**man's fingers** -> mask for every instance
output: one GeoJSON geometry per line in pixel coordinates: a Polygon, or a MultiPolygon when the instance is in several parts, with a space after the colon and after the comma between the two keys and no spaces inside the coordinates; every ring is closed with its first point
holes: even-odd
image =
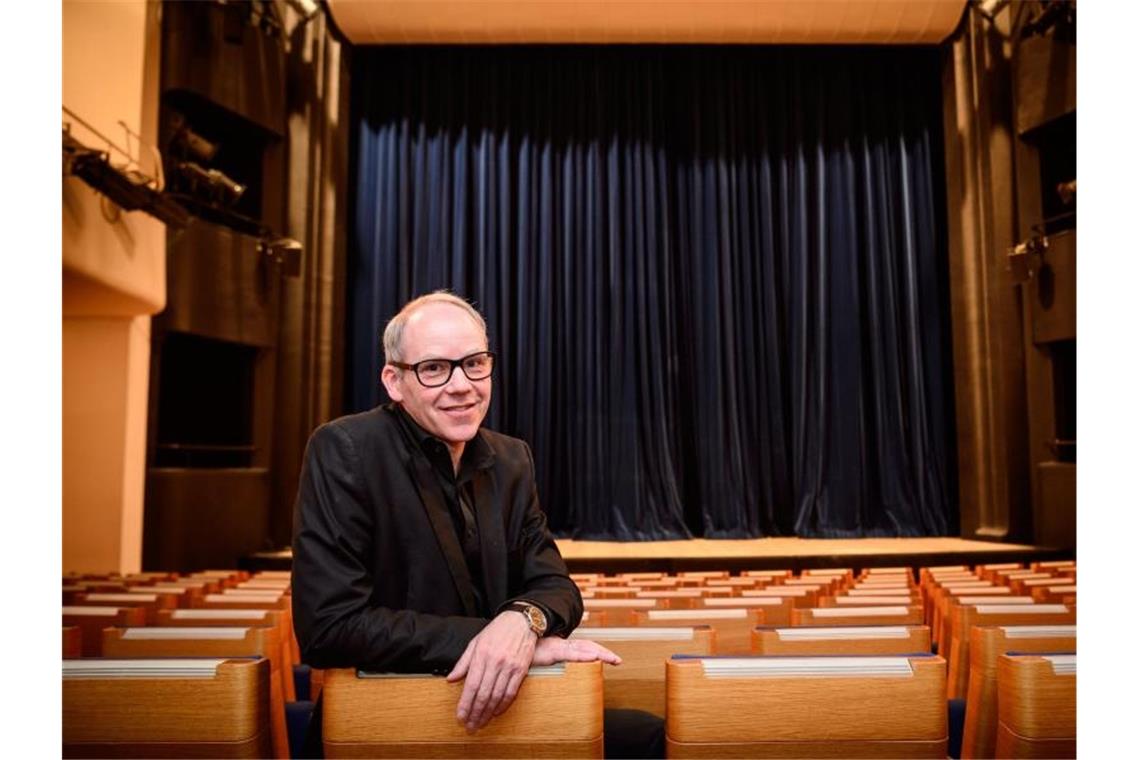
{"type": "Polygon", "coordinates": [[[522,683],[526,676],[526,671],[521,671],[512,675],[509,680],[504,694],[494,714],[497,717],[507,710],[513,702],[517,695],[522,683]]]}
{"type": "Polygon", "coordinates": [[[481,727],[485,722],[484,716],[486,712],[496,680],[500,674],[496,668],[489,667],[484,670],[467,719],[467,730],[475,730],[481,727]]]}
{"type": "Polygon", "coordinates": [[[454,682],[460,680],[467,672],[471,658],[474,643],[474,639],[471,640],[452,670],[446,677],[447,682],[454,682]]]}
{"type": "Polygon", "coordinates": [[[617,654],[593,641],[577,639],[569,641],[567,661],[592,661],[597,660],[614,665],[621,665],[621,658],[617,654]]]}
{"type": "Polygon", "coordinates": [[[461,722],[467,722],[478,690],[482,680],[485,668],[484,659],[473,657],[473,661],[468,670],[459,702],[457,708],[457,719],[461,722]]]}
{"type": "Polygon", "coordinates": [[[491,692],[490,697],[478,724],[479,729],[501,712],[509,702],[504,705],[504,699],[513,673],[508,667],[499,672],[491,692]]]}
{"type": "Polygon", "coordinates": [[[595,643],[594,645],[597,651],[597,659],[609,664],[616,665],[620,665],[622,661],[620,656],[605,647],[595,643]]]}

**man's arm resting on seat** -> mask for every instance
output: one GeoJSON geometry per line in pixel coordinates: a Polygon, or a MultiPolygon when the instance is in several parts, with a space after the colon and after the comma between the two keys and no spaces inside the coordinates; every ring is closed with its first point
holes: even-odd
{"type": "Polygon", "coordinates": [[[561,662],[584,662],[598,660],[618,666],[622,662],[616,654],[592,641],[548,636],[538,639],[522,613],[509,610],[499,614],[469,645],[447,679],[453,682],[465,677],[465,684],[457,708],[457,719],[465,723],[468,730],[473,731],[483,727],[493,718],[505,712],[515,698],[530,667],[555,664],[561,662]]]}

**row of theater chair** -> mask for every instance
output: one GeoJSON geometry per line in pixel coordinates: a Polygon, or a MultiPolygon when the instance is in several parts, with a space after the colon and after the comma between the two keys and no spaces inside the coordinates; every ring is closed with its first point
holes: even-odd
{"type": "MultiPolygon", "coordinates": [[[[79,756],[93,752],[92,731],[103,737],[103,750],[114,756],[135,745],[139,729],[161,739],[156,746],[209,736],[209,741],[190,741],[207,755],[224,756],[228,751],[257,752],[257,756],[290,757],[286,714],[294,707],[302,722],[312,708],[297,687],[299,653],[292,628],[288,573],[268,573],[253,577],[239,571],[210,571],[183,577],[167,574],[65,578],[63,615],[64,685],[65,703],[64,754],[79,756]],[[194,667],[188,690],[211,695],[217,688],[231,697],[219,703],[211,696],[209,705],[222,710],[200,709],[195,700],[186,701],[177,687],[189,658],[206,658],[217,665],[236,657],[249,658],[241,669],[220,668],[217,679],[194,667]],[[141,684],[142,693],[121,704],[114,720],[105,713],[91,711],[90,695],[132,695],[141,684]],[[135,719],[135,697],[159,716],[141,727],[135,719]],[[236,699],[248,708],[246,718],[234,724],[223,716],[236,699]],[[190,704],[196,708],[180,722],[161,719],[164,708],[178,715],[190,704]],[[264,717],[265,733],[243,734],[260,724],[264,717]],[[236,744],[227,737],[231,729],[244,736],[236,744]],[[166,686],[175,686],[175,693],[163,693],[166,686]]],[[[145,756],[156,749],[144,742],[135,748],[145,756]]]]}
{"type": "MultiPolygon", "coordinates": [[[[462,734],[451,719],[458,694],[457,687],[432,678],[382,677],[361,676],[351,671],[334,671],[329,674],[329,687],[326,693],[326,748],[331,756],[349,756],[354,753],[377,754],[392,752],[407,754],[422,742],[438,741],[444,755],[448,746],[462,755],[486,752],[493,754],[541,754],[548,751],[556,755],[575,754],[562,740],[584,741],[583,752],[600,741],[600,715],[595,715],[599,693],[604,693],[605,705],[635,707],[666,714],[670,733],[670,755],[687,756],[709,742],[697,739],[702,735],[685,728],[689,723],[684,716],[701,715],[700,711],[684,707],[687,691],[682,689],[674,700],[675,687],[667,684],[668,672],[684,673],[685,661],[669,659],[674,655],[686,653],[696,661],[705,662],[704,655],[717,651],[718,634],[725,634],[725,619],[710,620],[716,627],[689,627],[687,632],[677,627],[679,620],[696,618],[701,610],[660,610],[635,610],[649,624],[651,615],[662,615],[655,623],[667,627],[657,631],[636,631],[581,629],[575,634],[602,640],[625,657],[626,663],[618,669],[607,669],[604,688],[587,688],[577,691],[561,680],[573,675],[572,682],[581,685],[594,677],[574,675],[588,670],[576,666],[543,670],[523,692],[532,694],[532,700],[521,698],[512,709],[473,739],[462,734]],[[566,725],[552,732],[541,728],[542,724],[527,709],[528,703],[536,707],[540,718],[550,700],[541,689],[551,689],[564,700],[575,694],[595,694],[593,700],[584,699],[585,719],[572,721],[577,728],[567,733],[566,725]],[[401,719],[401,708],[419,705],[412,713],[416,720],[401,719]],[[437,717],[447,725],[435,725],[434,718],[425,722],[425,715],[437,717]],[[415,700],[401,692],[406,688],[420,696],[415,700]],[[367,720],[357,720],[354,716],[373,716],[367,720]],[[589,727],[596,723],[599,730],[593,733],[589,727]],[[380,715],[376,713],[377,703],[383,708],[380,715]],[[516,753],[506,750],[528,748],[516,753]],[[395,726],[388,726],[388,719],[395,721],[395,726]],[[411,742],[414,746],[404,746],[401,742],[411,742]]],[[[757,658],[739,658],[747,666],[742,673],[760,667],[760,675],[748,676],[763,679],[764,688],[784,688],[772,672],[763,671],[779,660],[822,654],[852,656],[854,669],[834,676],[841,679],[899,677],[859,671],[861,667],[882,667],[872,661],[877,652],[896,658],[905,657],[911,672],[927,672],[935,662],[943,676],[938,686],[946,688],[945,667],[943,659],[925,655],[921,660],[906,655],[929,651],[929,631],[922,625],[903,626],[901,631],[885,627],[847,631],[816,627],[799,630],[757,629],[761,621],[753,609],[745,630],[750,650],[764,655],[757,658]]],[[[797,732],[785,721],[775,735],[733,732],[732,726],[721,726],[713,732],[722,740],[711,750],[713,754],[725,755],[736,752],[730,745],[742,742],[749,748],[744,754],[764,754],[778,750],[810,753],[820,728],[833,722],[828,716],[826,703],[813,708],[818,716],[810,729],[802,725],[798,743],[787,737],[797,732]]],[[[874,741],[918,741],[920,745],[903,745],[911,754],[925,755],[924,742],[930,743],[932,734],[919,732],[919,739],[899,739],[902,724],[892,727],[875,723],[877,727],[870,733],[827,734],[827,742],[845,735],[843,753],[869,752],[873,755],[886,751],[887,745],[875,747],[874,741]]],[[[817,672],[810,674],[813,662],[795,663],[790,678],[804,676],[798,669],[808,668],[809,678],[823,677],[817,672]]],[[[611,610],[590,611],[586,625],[599,625],[611,610]]],[[[249,749],[249,743],[218,739],[229,750],[249,749]]],[[[162,705],[178,704],[177,698],[161,698],[152,687],[147,693],[162,705]]],[[[854,594],[861,585],[848,576],[843,584],[845,593],[854,594]]],[[[767,714],[748,709],[752,723],[767,723],[767,714]]],[[[945,737],[945,697],[940,695],[941,736],[945,737]]],[[[115,631],[106,632],[112,647],[121,645],[123,636],[115,631]]],[[[973,717],[984,728],[988,713],[980,708],[973,717]]],[[[735,680],[743,675],[737,673],[724,682],[737,688],[746,682],[735,680]]],[[[985,695],[985,682],[976,677],[971,684],[971,696],[976,685],[985,695]]],[[[205,754],[219,755],[223,748],[216,740],[205,754]]],[[[712,608],[704,613],[714,617],[731,610],[712,608]]],[[[1033,739],[1033,735],[1011,730],[1011,736],[1033,739]]],[[[902,585],[907,592],[914,592],[913,582],[909,579],[902,585]]],[[[923,729],[928,732],[938,725],[926,723],[923,729]]],[[[1020,723],[1004,721],[1003,725],[1019,727],[1020,723]]],[[[709,676],[710,681],[726,677],[722,674],[709,676]]],[[[77,726],[85,725],[82,720],[71,720],[77,726]]],[[[971,699],[971,708],[983,701],[971,699]]],[[[923,681],[925,690],[931,685],[928,679],[923,681]]],[[[69,721],[65,718],[65,741],[69,721]]],[[[975,643],[974,652],[984,648],[975,643]]],[[[274,681],[267,673],[266,678],[271,685],[274,681]]],[[[988,725],[997,726],[996,717],[988,725]]],[[[843,684],[852,685],[854,681],[844,680],[843,684]]],[[[1017,704],[1012,697],[1006,704],[1017,704]]],[[[65,696],[69,688],[65,677],[65,696]]],[[[595,668],[597,677],[601,677],[600,669],[595,668]]],[[[968,719],[967,738],[971,735],[968,719]]],[[[78,753],[89,752],[89,746],[78,753]]],[[[879,585],[868,580],[866,585],[879,585]]],[[[129,679],[120,683],[133,684],[129,679]]],[[[587,755],[597,755],[590,749],[587,755]]]]}
{"type": "MultiPolygon", "coordinates": [[[[669,757],[827,756],[870,757],[946,757],[945,664],[941,657],[919,654],[847,655],[850,641],[891,641],[885,631],[849,632],[847,640],[830,637],[830,656],[796,655],[796,638],[781,642],[783,631],[768,632],[787,655],[732,658],[670,654],[664,662],[664,694],[669,757]]],[[[325,700],[325,746],[328,757],[393,756],[469,756],[600,757],[602,704],[654,709],[647,701],[663,686],[630,641],[624,652],[631,672],[626,679],[604,679],[598,664],[575,664],[534,670],[510,711],[472,738],[452,718],[460,687],[433,676],[396,676],[340,670],[328,673],[325,700]]],[[[65,756],[160,756],[182,741],[178,754],[223,757],[268,757],[273,724],[265,712],[272,679],[267,659],[79,660],[65,663],[64,696],[65,756]]],[[[997,756],[1070,757],[1075,727],[1057,718],[1075,712],[1071,685],[1076,656],[1019,654],[994,657],[1000,715],[966,731],[991,731],[997,756]]],[[[1015,638],[1017,648],[1044,644],[1021,631],[997,626],[976,631],[994,653],[1015,638]]],[[[808,639],[797,643],[821,646],[820,629],[804,629],[808,639]]],[[[710,632],[704,629],[692,638],[707,643],[710,632]]]]}
{"type": "MultiPolygon", "coordinates": [[[[589,609],[583,625],[574,635],[601,641],[624,657],[622,667],[604,670],[603,702],[608,707],[640,709],[666,715],[669,734],[669,753],[674,756],[698,755],[704,752],[716,756],[779,754],[814,755],[828,748],[841,754],[874,756],[890,754],[945,756],[946,734],[945,660],[914,653],[930,652],[929,629],[923,625],[900,626],[820,627],[812,614],[796,621],[817,624],[794,629],[760,628],[764,610],[725,608],[726,604],[739,603],[725,600],[722,591],[709,595],[692,593],[715,576],[667,578],[655,573],[603,579],[575,577],[583,587],[589,609]],[[704,741],[699,734],[687,733],[685,715],[697,714],[679,707],[688,691],[677,691],[682,701],[676,701],[670,677],[678,658],[705,661],[709,653],[718,651],[727,631],[740,647],[741,632],[751,651],[762,655],[738,658],[741,677],[759,669],[765,688],[793,688],[771,679],[783,667],[798,675],[821,676],[840,659],[850,659],[850,669],[842,674],[843,679],[873,674],[860,669],[885,666],[874,655],[907,659],[910,673],[916,667],[927,668],[926,673],[941,672],[942,679],[923,681],[929,716],[936,716],[933,723],[903,724],[861,719],[848,732],[828,733],[820,739],[820,725],[829,725],[828,710],[837,706],[823,702],[802,713],[811,717],[797,726],[774,711],[770,711],[777,719],[775,732],[766,724],[768,713],[750,709],[744,721],[752,732],[719,721],[709,722],[715,741],[704,741]],[[615,620],[634,623],[633,627],[605,627],[615,620]],[[684,594],[645,593],[684,589],[684,594]],[[934,738],[941,725],[942,744],[934,738]],[[600,595],[589,592],[601,589],[612,592],[600,595]],[[643,628],[654,624],[662,628],[650,631],[643,628]],[[682,609],[675,609],[678,599],[684,600],[682,609]],[[925,658],[917,666],[916,657],[925,658]],[[834,743],[843,735],[842,744],[834,743]]],[[[382,710],[399,725],[386,727],[383,737],[399,736],[402,742],[429,741],[426,735],[407,725],[407,715],[400,713],[399,704],[405,699],[398,691],[399,677],[377,688],[362,675],[343,670],[330,679],[330,696],[342,688],[354,695],[337,712],[345,716],[355,714],[348,706],[370,694],[376,701],[357,709],[369,714],[382,710]]],[[[394,750],[391,744],[377,741],[381,733],[355,728],[352,718],[326,723],[326,746],[331,757],[341,753],[383,754],[394,750]]],[[[509,754],[515,724],[506,724],[504,732],[492,729],[482,738],[493,753],[509,754]]],[[[904,577],[901,583],[867,581],[867,593],[887,594],[889,585],[900,585],[917,602],[920,594],[910,578],[904,577]]],[[[1011,731],[1007,737],[1024,743],[1027,753],[1037,751],[1042,743],[1031,725],[1025,734],[1011,731]]],[[[442,690],[433,709],[445,714],[459,692],[437,681],[434,685],[442,690]]],[[[456,730],[450,733],[434,726],[429,733],[439,742],[462,745],[469,740],[456,730]]],[[[840,584],[824,581],[825,590],[858,595],[860,583],[849,576],[840,584]]],[[[713,587],[735,586],[741,594],[755,586],[750,580],[726,585],[726,574],[720,573],[713,587]]],[[[913,615],[915,611],[870,611],[875,623],[892,614],[913,615]]],[[[598,735],[588,733],[578,738],[585,753],[598,735]]],[[[713,711],[723,720],[725,698],[722,694],[713,711]]],[[[816,585],[820,580],[808,577],[791,586],[816,585]]],[[[789,704],[789,692],[781,692],[778,704],[789,704]]],[[[1022,628],[1017,635],[1032,639],[1033,631],[1022,628]]],[[[1005,724],[1022,728],[1015,715],[1005,724]]],[[[836,596],[832,606],[842,606],[843,596],[836,596]]],[[[904,671],[896,661],[887,665],[899,669],[893,677],[904,671]]],[[[1073,656],[1048,654],[1048,660],[1073,656]]],[[[570,755],[569,747],[562,746],[558,752],[570,755]]],[[[980,709],[973,718],[988,716],[980,709]]],[[[987,725],[997,727],[995,716],[987,725]]],[[[1075,634],[1068,649],[1075,649],[1075,634]]],[[[719,669],[713,678],[725,677],[719,669]]],[[[1056,755],[1056,745],[1047,752],[1056,755]]],[[[1017,751],[1011,743],[1006,751],[1017,751]]],[[[1068,735],[1076,735],[1074,725],[1068,735]]],[[[729,662],[718,657],[716,663],[729,662]]],[[[434,688],[429,684],[417,688],[434,688]]]]}

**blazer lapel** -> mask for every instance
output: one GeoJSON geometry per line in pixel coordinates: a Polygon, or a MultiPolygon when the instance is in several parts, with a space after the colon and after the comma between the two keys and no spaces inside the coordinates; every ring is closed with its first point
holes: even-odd
{"type": "Polygon", "coordinates": [[[413,469],[419,493],[467,616],[476,617],[479,613],[473,590],[473,583],[464,558],[442,491],[427,459],[421,456],[411,456],[410,462],[413,469]]]}

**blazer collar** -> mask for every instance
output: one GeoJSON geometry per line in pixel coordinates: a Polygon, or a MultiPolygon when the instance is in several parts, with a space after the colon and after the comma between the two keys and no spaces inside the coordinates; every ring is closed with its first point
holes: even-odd
{"type": "MultiPolygon", "coordinates": [[[[446,446],[442,440],[425,430],[396,402],[391,402],[388,406],[395,415],[406,433],[430,458],[432,447],[446,446]]],[[[461,460],[461,467],[469,463],[475,470],[482,470],[493,466],[495,459],[494,451],[487,441],[481,427],[473,439],[466,443],[461,460]]]]}

